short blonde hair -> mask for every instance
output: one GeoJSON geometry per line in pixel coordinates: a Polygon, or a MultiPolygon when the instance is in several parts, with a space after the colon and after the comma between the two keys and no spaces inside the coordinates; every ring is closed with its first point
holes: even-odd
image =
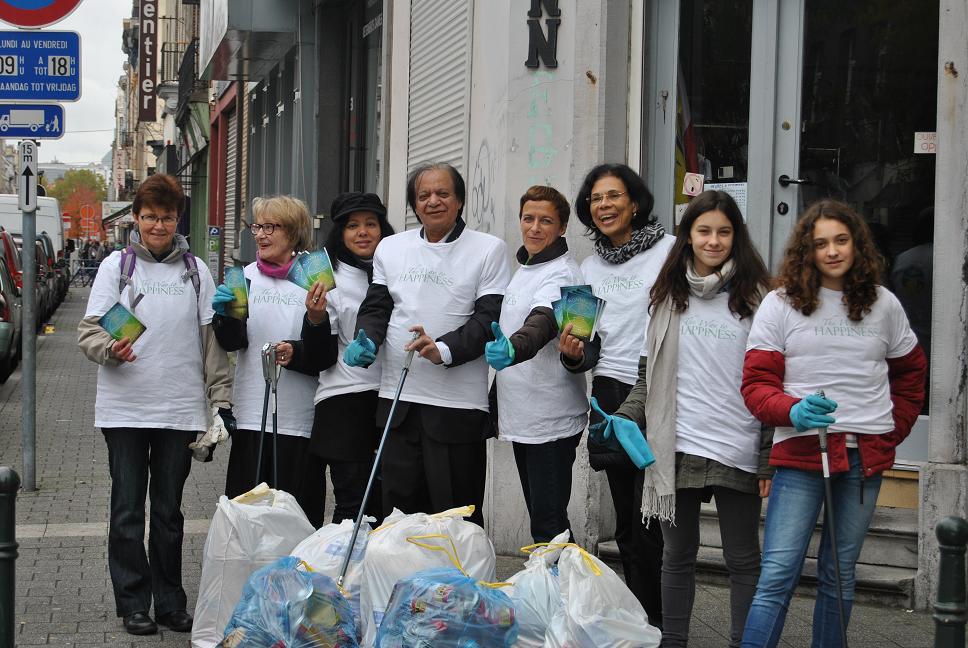
{"type": "Polygon", "coordinates": [[[307,206],[302,200],[286,195],[277,195],[265,197],[256,197],[253,201],[252,210],[253,222],[265,219],[279,224],[286,233],[294,250],[299,251],[312,249],[314,245],[311,222],[307,206]]]}

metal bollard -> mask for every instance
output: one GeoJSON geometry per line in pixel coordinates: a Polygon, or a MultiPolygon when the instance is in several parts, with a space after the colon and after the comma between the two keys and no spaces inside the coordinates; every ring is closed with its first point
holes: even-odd
{"type": "Polygon", "coordinates": [[[937,524],[936,529],[940,552],[938,596],[934,606],[935,634],[935,648],[965,648],[965,637],[966,613],[968,609],[966,598],[966,569],[965,554],[968,541],[968,521],[959,517],[948,517],[937,524]]]}
{"type": "Polygon", "coordinates": [[[0,465],[0,648],[14,648],[15,617],[15,562],[18,556],[18,544],[15,537],[15,505],[17,493],[20,486],[20,477],[12,468],[0,465]]]}

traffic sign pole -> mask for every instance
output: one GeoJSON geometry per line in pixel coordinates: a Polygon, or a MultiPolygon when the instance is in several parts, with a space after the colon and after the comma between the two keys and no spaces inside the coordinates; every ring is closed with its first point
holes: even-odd
{"type": "Polygon", "coordinates": [[[22,425],[21,436],[23,467],[23,491],[36,491],[36,301],[35,297],[36,273],[36,231],[35,212],[37,208],[37,144],[31,140],[24,140],[19,143],[20,172],[18,186],[19,192],[19,205],[22,212],[22,225],[23,314],[21,391],[22,395],[22,425]]]}

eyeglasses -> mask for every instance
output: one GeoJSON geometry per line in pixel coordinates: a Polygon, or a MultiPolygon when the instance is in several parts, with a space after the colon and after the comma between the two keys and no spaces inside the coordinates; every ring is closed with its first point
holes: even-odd
{"type": "Polygon", "coordinates": [[[277,227],[281,227],[281,225],[273,223],[252,223],[248,228],[251,234],[255,237],[261,231],[267,235],[271,235],[277,227]]]}
{"type": "Polygon", "coordinates": [[[599,205],[606,197],[610,202],[614,202],[620,197],[628,193],[625,191],[610,190],[602,194],[591,194],[587,199],[591,205],[599,205]]]}
{"type": "Polygon", "coordinates": [[[140,220],[150,226],[154,226],[160,222],[165,228],[170,227],[178,221],[178,217],[168,216],[160,217],[152,214],[150,215],[146,215],[140,216],[140,220]]]}

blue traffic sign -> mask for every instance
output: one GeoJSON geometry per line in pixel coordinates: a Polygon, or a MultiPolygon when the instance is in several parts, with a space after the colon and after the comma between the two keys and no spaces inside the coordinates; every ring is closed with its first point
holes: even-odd
{"type": "Polygon", "coordinates": [[[81,94],[80,37],[77,32],[59,31],[0,31],[0,101],[78,101],[81,94]]]}
{"type": "Polygon", "coordinates": [[[64,135],[64,111],[62,106],[58,104],[0,104],[0,138],[49,139],[58,139],[64,135]]]}

